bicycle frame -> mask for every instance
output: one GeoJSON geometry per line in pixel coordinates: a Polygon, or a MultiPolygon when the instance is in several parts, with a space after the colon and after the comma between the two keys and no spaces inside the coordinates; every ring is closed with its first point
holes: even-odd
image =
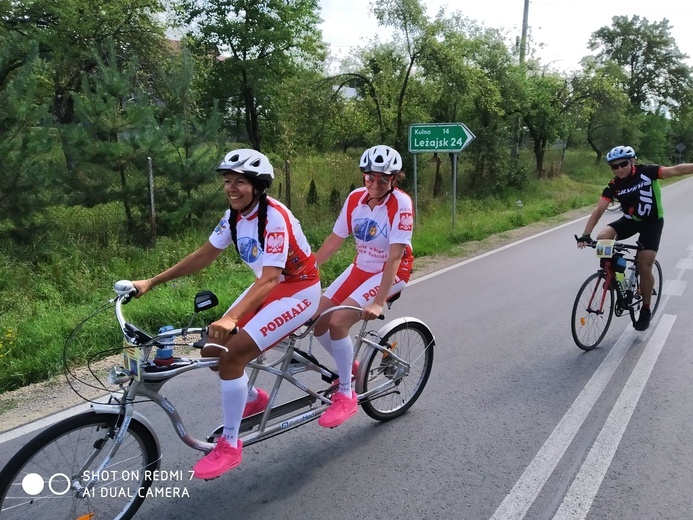
{"type": "MultiPolygon", "coordinates": [[[[330,384],[338,378],[335,372],[320,364],[312,354],[297,349],[297,341],[309,336],[312,347],[312,329],[315,321],[311,321],[302,333],[293,333],[274,348],[286,350],[278,360],[269,362],[265,351],[247,366],[252,370],[248,383],[254,385],[259,373],[265,372],[275,376],[267,408],[262,413],[243,419],[240,429],[240,437],[246,446],[287,431],[318,418],[332,403],[328,396],[337,388],[334,384],[319,392],[305,385],[293,376],[310,371],[318,373],[324,381],[330,384]],[[280,405],[275,406],[281,385],[285,380],[306,395],[280,405]],[[269,421],[285,416],[284,420],[270,425],[269,421]]],[[[215,440],[221,432],[222,427],[217,428],[205,441],[193,437],[189,434],[182,418],[174,405],[158,392],[165,382],[181,374],[202,368],[212,368],[218,366],[218,358],[176,358],[170,367],[149,369],[153,366],[148,360],[151,350],[162,339],[174,337],[187,337],[194,334],[203,334],[205,329],[175,329],[156,336],[139,347],[136,329],[125,321],[121,308],[127,297],[119,296],[116,301],[116,313],[127,344],[141,350],[137,360],[139,377],[134,372],[121,367],[112,367],[109,377],[109,382],[120,385],[123,390],[122,398],[113,393],[110,404],[94,406],[100,411],[118,412],[124,416],[122,431],[126,430],[134,412],[134,406],[138,397],[143,397],[155,403],[165,412],[178,436],[189,447],[207,453],[213,449],[215,440]]],[[[410,365],[390,350],[367,337],[370,333],[379,339],[380,335],[372,331],[366,332],[368,322],[363,321],[355,339],[354,354],[356,360],[363,348],[376,349],[397,361],[399,367],[395,379],[403,377],[409,373],[410,365]]],[[[382,397],[395,386],[395,382],[391,380],[358,395],[359,403],[374,396],[382,397]]],[[[321,316],[344,309],[361,312],[360,307],[336,306],[325,311],[321,316]]],[[[189,345],[199,347],[203,343],[199,341],[189,345]]]]}

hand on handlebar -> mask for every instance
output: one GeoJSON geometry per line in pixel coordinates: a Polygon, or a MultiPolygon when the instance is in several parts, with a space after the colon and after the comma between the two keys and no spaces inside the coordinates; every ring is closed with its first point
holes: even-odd
{"type": "Polygon", "coordinates": [[[207,334],[209,339],[213,341],[220,341],[225,343],[229,335],[233,334],[236,328],[236,322],[231,318],[225,316],[207,326],[207,334]]]}
{"type": "Polygon", "coordinates": [[[135,299],[140,297],[153,288],[153,284],[149,278],[145,280],[141,280],[133,281],[133,285],[137,291],[137,294],[135,294],[135,299]]]}
{"type": "Polygon", "coordinates": [[[592,241],[590,234],[583,234],[583,235],[579,237],[576,234],[575,236],[577,243],[577,247],[580,249],[584,248],[590,245],[592,241]]]}
{"type": "Polygon", "coordinates": [[[361,315],[363,320],[373,320],[380,317],[382,314],[383,306],[374,302],[365,306],[362,311],[361,315]]]}

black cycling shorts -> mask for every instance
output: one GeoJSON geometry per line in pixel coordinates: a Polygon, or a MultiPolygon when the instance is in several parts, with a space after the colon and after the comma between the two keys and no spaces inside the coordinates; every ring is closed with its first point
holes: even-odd
{"type": "Polygon", "coordinates": [[[664,223],[664,219],[661,218],[655,221],[639,222],[624,216],[608,225],[616,231],[617,240],[624,240],[638,233],[639,233],[638,241],[642,246],[644,250],[658,251],[659,246],[664,223]]]}

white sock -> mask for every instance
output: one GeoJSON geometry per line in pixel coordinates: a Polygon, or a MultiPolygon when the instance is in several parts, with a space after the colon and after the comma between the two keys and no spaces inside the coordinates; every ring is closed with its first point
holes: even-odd
{"type": "Polygon", "coordinates": [[[320,336],[313,336],[327,352],[332,356],[332,345],[329,333],[329,330],[320,336]]]}
{"type": "Polygon", "coordinates": [[[254,402],[258,399],[259,395],[259,393],[257,389],[253,386],[248,390],[247,398],[247,402],[254,402]]]}
{"type": "Polygon", "coordinates": [[[231,447],[237,447],[238,436],[238,432],[248,395],[248,376],[244,373],[242,377],[230,380],[220,380],[222,406],[224,423],[223,434],[231,447]]]}
{"type": "Polygon", "coordinates": [[[332,352],[331,352],[336,364],[340,382],[339,387],[339,392],[350,397],[352,396],[351,386],[351,382],[353,358],[353,343],[350,337],[348,336],[342,339],[331,340],[332,352]]]}

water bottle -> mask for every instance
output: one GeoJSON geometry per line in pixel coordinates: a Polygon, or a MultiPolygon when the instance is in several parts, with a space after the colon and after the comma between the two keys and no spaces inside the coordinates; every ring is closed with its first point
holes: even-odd
{"type": "Polygon", "coordinates": [[[625,294],[628,289],[629,289],[628,282],[625,275],[626,265],[627,263],[624,257],[619,255],[616,260],[615,273],[616,282],[617,281],[622,292],[625,294]]]}
{"type": "MultiPolygon", "coordinates": [[[[159,366],[165,366],[170,365],[173,361],[173,337],[166,337],[158,341],[161,347],[157,347],[154,363],[159,366]]],[[[173,325],[164,325],[159,330],[159,334],[165,333],[174,329],[173,325]]]]}

